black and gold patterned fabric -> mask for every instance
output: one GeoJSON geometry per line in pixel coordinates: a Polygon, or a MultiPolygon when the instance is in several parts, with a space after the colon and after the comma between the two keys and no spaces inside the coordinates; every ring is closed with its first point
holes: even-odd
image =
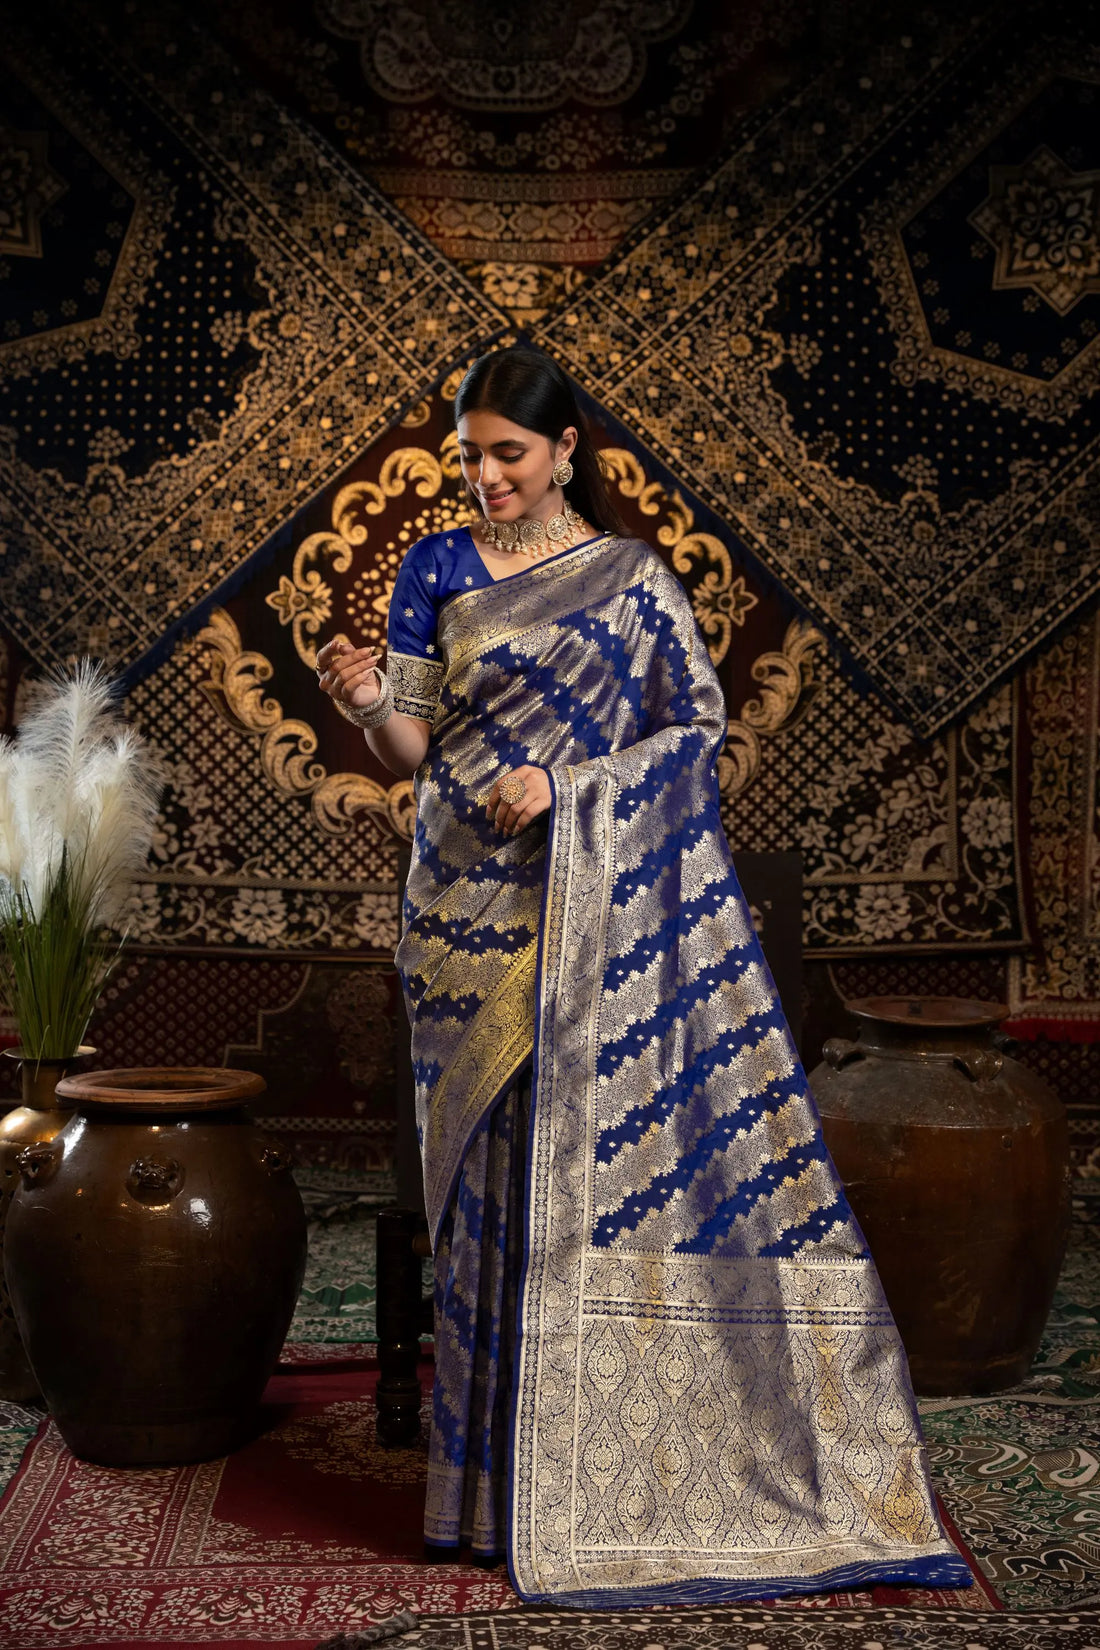
{"type": "Polygon", "coordinates": [[[535,335],[678,478],[734,527],[741,541],[814,616],[917,732],[927,737],[961,715],[1100,588],[1096,392],[1100,345],[1100,224],[1095,205],[1100,152],[1100,49],[1060,10],[1061,36],[1046,33],[1029,8],[973,22],[965,11],[921,11],[908,29],[799,87],[784,105],[746,122],[727,152],[667,211],[650,220],[596,280],[547,318],[535,335]]]}
{"type": "Polygon", "coordinates": [[[0,458],[6,621],[14,638],[41,663],[87,651],[139,676],[166,653],[185,622],[239,582],[252,557],[267,554],[286,517],[458,360],[486,343],[504,322],[500,312],[322,140],[239,74],[231,60],[180,11],[48,4],[5,23],[2,106],[11,224],[1,245],[6,306],[0,350],[0,423],[8,433],[0,458]]]}

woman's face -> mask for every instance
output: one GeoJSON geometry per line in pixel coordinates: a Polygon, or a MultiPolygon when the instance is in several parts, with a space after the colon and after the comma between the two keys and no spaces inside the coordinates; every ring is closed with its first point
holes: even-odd
{"type": "Polygon", "coordinates": [[[458,419],[457,428],[463,473],[489,520],[504,522],[525,516],[543,519],[560,508],[561,490],[552,479],[553,466],[573,453],[577,437],[576,428],[566,428],[557,444],[488,410],[465,413],[458,419]]]}

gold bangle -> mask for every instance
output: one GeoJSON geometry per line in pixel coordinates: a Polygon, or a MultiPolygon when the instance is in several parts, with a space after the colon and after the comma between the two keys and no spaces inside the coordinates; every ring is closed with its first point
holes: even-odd
{"type": "Polygon", "coordinates": [[[360,708],[349,706],[339,699],[333,698],[333,703],[340,714],[354,725],[364,730],[372,729],[383,725],[393,713],[393,702],[388,680],[384,672],[377,667],[372,667],[380,683],[380,694],[370,705],[360,708]]]}

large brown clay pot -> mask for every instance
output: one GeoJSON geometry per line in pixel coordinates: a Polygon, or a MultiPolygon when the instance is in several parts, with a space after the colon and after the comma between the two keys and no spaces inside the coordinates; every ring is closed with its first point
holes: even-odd
{"type": "Polygon", "coordinates": [[[20,1157],[21,1182],[9,1210],[6,1249],[7,1283],[31,1364],[66,1444],[83,1458],[111,1465],[171,1464],[214,1458],[242,1443],[255,1429],[260,1396],[278,1357],[300,1289],[306,1254],[305,1216],[286,1154],[257,1130],[243,1104],[266,1087],[258,1075],[217,1068],[158,1068],[90,1073],[61,1082],[58,1093],[77,1107],[76,1117],[53,1142],[26,1147],[20,1157]]]}
{"type": "MultiPolygon", "coordinates": [[[[9,1206],[18,1182],[17,1158],[25,1147],[53,1141],[75,1113],[56,1094],[56,1085],[77,1062],[96,1053],[92,1047],[82,1045],[76,1055],[64,1060],[36,1060],[24,1058],[21,1048],[3,1050],[6,1057],[20,1061],[21,1104],[10,1109],[0,1120],[0,1246],[2,1250],[9,1206]]],[[[0,1399],[23,1403],[40,1398],[40,1391],[28,1361],[0,1266],[0,1399]]]]}
{"type": "Polygon", "coordinates": [[[961,1395],[998,1391],[1022,1381],[1031,1365],[1048,1315],[1068,1236],[1070,1205],[1068,1130],[1063,1107],[1041,1079],[993,1046],[992,1032],[1007,1011],[1002,1005],[940,998],[875,998],[845,1005],[861,1022],[857,1043],[833,1038],[809,1080],[822,1115],[824,1136],[871,1250],[906,1350],[916,1392],[927,1395],[961,1395]]]}

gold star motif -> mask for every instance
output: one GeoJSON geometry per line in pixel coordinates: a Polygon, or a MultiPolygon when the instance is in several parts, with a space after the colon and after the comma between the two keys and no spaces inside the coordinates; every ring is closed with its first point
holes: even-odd
{"type": "Polygon", "coordinates": [[[1042,146],[1022,166],[991,166],[989,173],[990,186],[987,198],[970,216],[970,222],[991,244],[997,254],[992,284],[995,290],[1024,287],[1039,295],[1060,315],[1066,315],[1085,294],[1100,291],[1100,235],[1096,232],[1100,201],[1100,171],[1076,172],[1048,147],[1042,146]]]}
{"type": "Polygon", "coordinates": [[[281,575],[278,589],[265,596],[265,604],[277,612],[281,626],[288,625],[301,618],[310,619],[320,623],[327,619],[331,612],[331,590],[318,579],[309,590],[297,586],[285,575],[281,575]]]}

